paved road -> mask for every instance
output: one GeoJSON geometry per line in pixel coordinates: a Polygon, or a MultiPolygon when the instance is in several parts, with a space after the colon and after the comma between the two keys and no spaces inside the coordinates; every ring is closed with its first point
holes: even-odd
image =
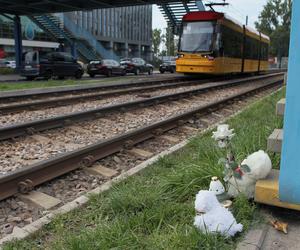
{"type": "Polygon", "coordinates": [[[21,81],[26,79],[21,77],[21,76],[14,74],[12,75],[0,75],[0,82],[6,82],[17,81],[21,81]]]}

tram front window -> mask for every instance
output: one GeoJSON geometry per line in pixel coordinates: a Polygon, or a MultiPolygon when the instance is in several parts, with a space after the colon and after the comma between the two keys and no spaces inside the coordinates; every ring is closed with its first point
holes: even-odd
{"type": "Polygon", "coordinates": [[[183,28],[183,30],[180,43],[180,51],[183,52],[189,52],[193,53],[200,52],[208,52],[212,50],[212,44],[214,29],[214,24],[211,22],[205,22],[201,21],[203,22],[194,22],[184,23],[183,28]]]}

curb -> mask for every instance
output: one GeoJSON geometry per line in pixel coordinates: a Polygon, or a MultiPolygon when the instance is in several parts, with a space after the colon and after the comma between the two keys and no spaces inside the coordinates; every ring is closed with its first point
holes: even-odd
{"type": "Polygon", "coordinates": [[[264,225],[263,228],[259,229],[253,229],[248,232],[245,237],[243,241],[238,244],[236,250],[259,250],[261,249],[269,229],[270,228],[266,225],[264,225]]]}

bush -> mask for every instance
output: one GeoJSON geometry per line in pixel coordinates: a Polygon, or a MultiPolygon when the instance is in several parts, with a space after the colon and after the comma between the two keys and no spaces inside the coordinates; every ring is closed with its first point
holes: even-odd
{"type": "Polygon", "coordinates": [[[13,74],[15,73],[15,70],[11,68],[0,68],[0,75],[4,75],[13,74]]]}
{"type": "Polygon", "coordinates": [[[159,68],[162,63],[162,62],[163,61],[158,58],[154,57],[152,62],[151,63],[154,67],[155,68],[159,68]]]}

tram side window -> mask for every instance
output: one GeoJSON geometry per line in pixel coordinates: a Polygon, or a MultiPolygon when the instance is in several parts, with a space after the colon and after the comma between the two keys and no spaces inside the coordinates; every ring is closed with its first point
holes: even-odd
{"type": "Polygon", "coordinates": [[[240,33],[229,28],[225,26],[222,26],[222,37],[223,43],[224,57],[239,58],[243,57],[242,56],[242,44],[243,38],[242,33],[240,33]]]}
{"type": "Polygon", "coordinates": [[[245,40],[245,59],[252,59],[252,43],[251,38],[247,36],[245,40]]]}
{"type": "Polygon", "coordinates": [[[259,41],[255,39],[248,36],[246,37],[245,52],[245,59],[254,60],[258,60],[259,58],[259,41]]]}
{"type": "Polygon", "coordinates": [[[242,33],[236,32],[235,33],[235,47],[234,52],[235,58],[241,58],[242,56],[242,51],[243,37],[242,33]]]}
{"type": "Polygon", "coordinates": [[[255,60],[256,58],[258,61],[259,57],[260,42],[260,41],[255,39],[254,40],[253,54],[255,60]]]}
{"type": "Polygon", "coordinates": [[[261,48],[261,60],[266,60],[264,61],[268,60],[268,44],[264,43],[262,43],[261,48]]]}

